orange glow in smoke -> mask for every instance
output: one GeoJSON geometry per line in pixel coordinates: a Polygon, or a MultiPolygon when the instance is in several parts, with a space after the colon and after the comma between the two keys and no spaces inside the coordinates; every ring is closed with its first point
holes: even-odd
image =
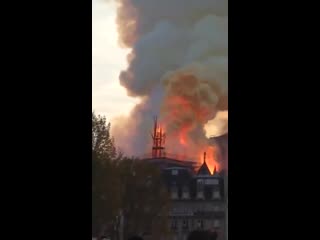
{"type": "Polygon", "coordinates": [[[204,139],[193,139],[197,136],[192,134],[195,129],[196,131],[199,126],[204,125],[209,117],[210,111],[205,106],[197,104],[198,103],[194,99],[184,95],[176,96],[171,95],[167,97],[165,105],[167,113],[162,121],[165,125],[169,139],[175,139],[179,141],[175,142],[171,142],[173,146],[167,146],[170,154],[170,148],[175,150],[171,153],[174,153],[175,159],[186,160],[186,156],[189,160],[196,159],[200,165],[203,163],[203,153],[206,152],[206,163],[211,173],[213,173],[215,168],[217,172],[220,171],[220,167],[216,159],[216,149],[212,146],[207,145],[204,139]]]}
{"type": "Polygon", "coordinates": [[[180,134],[179,139],[180,144],[185,146],[186,144],[186,140],[184,135],[182,134],[180,134]]]}
{"type": "Polygon", "coordinates": [[[186,146],[187,146],[187,136],[189,129],[187,126],[182,126],[182,127],[179,131],[179,141],[181,145],[186,146]]]}
{"type": "Polygon", "coordinates": [[[188,134],[192,129],[193,123],[192,119],[188,120],[181,121],[182,117],[182,111],[187,112],[191,112],[193,108],[191,102],[184,98],[180,96],[170,96],[172,97],[166,99],[167,109],[170,109],[170,114],[168,114],[165,120],[165,122],[170,123],[175,122],[175,128],[172,132],[168,133],[173,135],[171,136],[175,136],[178,137],[180,145],[184,146],[185,148],[188,144],[188,134]]]}

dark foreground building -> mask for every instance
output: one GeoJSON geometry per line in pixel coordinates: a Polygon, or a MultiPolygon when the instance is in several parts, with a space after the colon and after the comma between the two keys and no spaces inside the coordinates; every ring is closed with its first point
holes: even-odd
{"type": "Polygon", "coordinates": [[[190,232],[197,230],[217,231],[218,235],[218,240],[226,240],[226,203],[224,183],[225,176],[221,173],[215,172],[211,174],[205,160],[199,168],[195,162],[185,161],[180,161],[168,158],[153,158],[145,160],[161,168],[164,180],[172,198],[172,207],[168,217],[170,218],[171,240],[186,240],[190,232]]]}
{"type": "MultiPolygon", "coordinates": [[[[159,167],[162,171],[164,181],[171,196],[172,206],[168,217],[170,221],[171,236],[171,240],[186,240],[190,232],[197,230],[204,230],[218,233],[218,240],[227,240],[227,177],[224,173],[215,171],[212,174],[207,166],[205,152],[202,165],[198,166],[196,162],[188,161],[181,161],[168,157],[165,151],[165,135],[162,129],[158,127],[157,119],[155,117],[155,122],[152,137],[153,142],[152,149],[152,157],[145,160],[159,167]]],[[[210,144],[218,146],[219,154],[218,160],[225,170],[227,166],[228,150],[228,134],[222,136],[210,138],[210,144]]]]}

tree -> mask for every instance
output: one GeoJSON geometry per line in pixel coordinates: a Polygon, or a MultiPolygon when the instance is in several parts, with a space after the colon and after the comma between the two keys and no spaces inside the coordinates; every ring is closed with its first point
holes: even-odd
{"type": "Polygon", "coordinates": [[[156,240],[168,231],[167,215],[169,198],[159,169],[145,162],[138,159],[124,157],[116,152],[114,140],[110,134],[110,129],[111,125],[107,122],[105,117],[97,116],[92,112],[92,232],[93,236],[99,236],[105,230],[111,231],[119,227],[120,211],[124,221],[124,237],[137,234],[141,235],[148,233],[152,235],[152,239],[156,240]]]}
{"type": "Polygon", "coordinates": [[[122,182],[122,200],[123,198],[122,206],[125,223],[125,238],[133,234],[141,235],[146,234],[150,235],[155,240],[160,238],[168,233],[168,220],[167,215],[169,207],[169,197],[166,189],[164,185],[160,170],[154,166],[138,159],[124,158],[119,164],[119,170],[122,182]]]}
{"type": "Polygon", "coordinates": [[[105,117],[97,116],[92,112],[92,233],[94,237],[102,233],[104,227],[111,226],[114,219],[120,206],[120,195],[117,190],[120,183],[119,181],[115,160],[117,156],[114,144],[114,141],[110,134],[110,123],[107,123],[105,117]]]}
{"type": "Polygon", "coordinates": [[[111,124],[106,122],[106,117],[98,115],[97,117],[93,111],[92,116],[92,152],[96,155],[94,156],[98,158],[101,160],[113,160],[116,156],[116,150],[114,142],[114,138],[111,137],[110,130],[111,124]]]}

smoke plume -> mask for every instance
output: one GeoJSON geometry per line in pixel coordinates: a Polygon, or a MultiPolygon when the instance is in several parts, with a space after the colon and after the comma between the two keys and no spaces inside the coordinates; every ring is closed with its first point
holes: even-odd
{"type": "Polygon", "coordinates": [[[228,111],[228,0],[116,0],[118,5],[117,18],[120,45],[132,49],[127,58],[129,67],[121,73],[119,77],[121,85],[126,88],[129,96],[141,98],[141,102],[132,110],[129,117],[119,119],[114,123],[113,132],[120,147],[128,154],[141,155],[149,151],[150,143],[150,132],[153,123],[151,118],[155,115],[159,115],[167,134],[167,152],[182,153],[198,157],[200,151],[205,150],[208,144],[205,128],[206,124],[216,116],[219,111],[228,111]]]}

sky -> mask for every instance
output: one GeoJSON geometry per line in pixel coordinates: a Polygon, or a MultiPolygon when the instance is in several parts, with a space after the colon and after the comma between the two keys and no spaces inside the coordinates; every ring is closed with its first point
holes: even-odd
{"type": "Polygon", "coordinates": [[[100,0],[93,0],[92,3],[92,109],[98,114],[106,116],[108,120],[120,115],[126,115],[135,104],[137,100],[127,96],[126,91],[120,84],[118,78],[120,71],[127,67],[126,56],[130,49],[121,49],[118,45],[118,38],[115,20],[116,16],[116,7],[114,1],[100,0]]]}

